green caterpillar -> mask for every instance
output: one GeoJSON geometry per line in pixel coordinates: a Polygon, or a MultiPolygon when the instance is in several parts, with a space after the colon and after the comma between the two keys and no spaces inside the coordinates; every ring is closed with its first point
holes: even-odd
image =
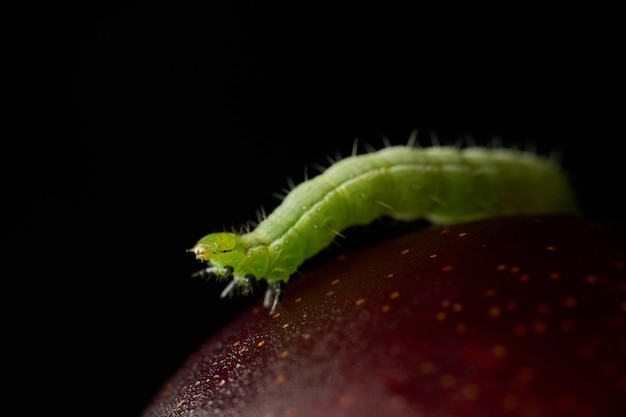
{"type": "Polygon", "coordinates": [[[459,148],[446,146],[419,148],[408,146],[391,146],[373,153],[351,156],[334,164],[321,174],[296,186],[277,208],[252,231],[241,235],[227,232],[207,234],[190,250],[199,260],[208,262],[210,266],[194,274],[233,278],[221,294],[223,298],[237,289],[247,293],[255,279],[264,279],[268,282],[264,305],[274,312],[284,291],[284,286],[302,263],[326,247],[346,228],[369,223],[383,215],[403,221],[425,219],[434,224],[450,224],[501,216],[576,212],[577,207],[566,175],[557,163],[529,152],[507,149],[491,149],[480,147],[459,148]]]}

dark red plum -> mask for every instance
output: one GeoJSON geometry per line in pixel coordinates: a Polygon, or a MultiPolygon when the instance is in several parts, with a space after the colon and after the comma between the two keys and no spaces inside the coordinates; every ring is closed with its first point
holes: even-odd
{"type": "Polygon", "coordinates": [[[570,215],[495,219],[446,227],[433,227],[391,239],[345,254],[289,282],[285,296],[274,316],[260,305],[246,311],[203,344],[162,388],[144,412],[143,417],[188,416],[322,417],[341,416],[358,417],[431,416],[443,417],[550,416],[592,417],[626,416],[626,230],[611,223],[570,215]]]}

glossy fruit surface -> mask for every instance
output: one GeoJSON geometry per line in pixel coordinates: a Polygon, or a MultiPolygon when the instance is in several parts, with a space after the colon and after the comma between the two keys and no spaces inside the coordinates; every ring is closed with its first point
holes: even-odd
{"type": "Polygon", "coordinates": [[[271,316],[261,306],[248,310],[201,346],[159,392],[142,417],[187,416],[252,416],[271,417],[294,416],[451,416],[626,416],[626,230],[579,216],[548,216],[544,217],[498,219],[447,227],[435,227],[388,240],[344,255],[300,277],[292,279],[277,314],[271,316]]]}

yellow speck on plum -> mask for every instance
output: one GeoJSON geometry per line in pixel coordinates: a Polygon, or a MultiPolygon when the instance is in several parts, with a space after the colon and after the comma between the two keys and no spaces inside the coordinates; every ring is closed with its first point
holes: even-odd
{"type": "Polygon", "coordinates": [[[175,408],[180,408],[185,402],[184,398],[183,400],[180,400],[175,406],[175,408]]]}
{"type": "Polygon", "coordinates": [[[390,311],[391,310],[391,306],[387,304],[381,307],[381,312],[385,313],[390,311]]]}
{"type": "Polygon", "coordinates": [[[437,254],[433,254],[429,255],[430,258],[433,259],[437,257],[437,254]]]}
{"type": "Polygon", "coordinates": [[[527,385],[533,381],[537,379],[538,374],[537,370],[532,367],[528,366],[522,366],[516,373],[513,377],[511,381],[513,386],[517,388],[521,388],[527,385]]]}
{"type": "Polygon", "coordinates": [[[227,382],[223,379],[219,381],[218,386],[219,387],[221,387],[225,385],[226,383],[227,382]]]}
{"type": "Polygon", "coordinates": [[[441,376],[439,381],[441,386],[445,388],[452,388],[456,383],[456,379],[454,375],[447,373],[441,376]]]}
{"type": "Polygon", "coordinates": [[[541,320],[537,320],[531,324],[531,328],[534,333],[539,334],[544,334],[546,333],[548,328],[547,323],[541,320]]]}
{"type": "Polygon", "coordinates": [[[459,312],[463,310],[463,305],[461,303],[457,302],[452,305],[452,310],[456,312],[459,312]]]}
{"type": "Polygon", "coordinates": [[[329,291],[325,293],[325,296],[331,296],[335,293],[333,291],[329,291]]]}
{"type": "Polygon", "coordinates": [[[502,408],[508,411],[513,411],[517,409],[520,403],[520,402],[519,398],[514,394],[508,393],[503,396],[503,397],[500,403],[502,408]]]}
{"type": "Polygon", "coordinates": [[[572,297],[566,297],[563,301],[563,305],[567,308],[572,308],[576,307],[578,303],[576,298],[572,297]]]}
{"type": "Polygon", "coordinates": [[[468,233],[466,232],[462,232],[456,235],[459,237],[464,237],[468,235],[468,233]]]}
{"type": "Polygon", "coordinates": [[[389,404],[392,409],[397,410],[402,410],[406,408],[407,400],[403,397],[399,395],[395,395],[389,400],[389,404]]]}
{"type": "Polygon", "coordinates": [[[515,336],[521,337],[526,336],[529,332],[528,326],[524,324],[517,324],[514,328],[514,330],[513,331],[515,336]]]}
{"type": "Polygon", "coordinates": [[[248,350],[249,349],[245,346],[243,346],[239,349],[238,353],[241,354],[248,350]]]}
{"type": "Polygon", "coordinates": [[[283,324],[282,328],[285,329],[289,327],[290,325],[290,323],[286,323],[284,324],[283,324]]]}
{"type": "Polygon", "coordinates": [[[555,246],[549,245],[551,246],[547,246],[546,249],[548,251],[556,251],[557,249],[557,247],[555,246]]]}
{"type": "Polygon", "coordinates": [[[293,303],[299,303],[303,300],[301,299],[303,298],[299,297],[293,301],[295,302],[293,303]]]}
{"type": "Polygon", "coordinates": [[[258,341],[257,347],[262,347],[266,342],[267,341],[263,340],[259,342],[258,341]]]}
{"type": "Polygon", "coordinates": [[[351,394],[344,394],[340,396],[338,401],[341,408],[348,408],[352,406],[356,401],[356,398],[351,394]]]}
{"type": "Polygon", "coordinates": [[[389,278],[393,278],[394,276],[394,274],[392,273],[389,274],[385,277],[389,278]]]}
{"type": "Polygon", "coordinates": [[[340,282],[340,279],[336,279],[332,281],[331,284],[331,285],[335,285],[340,282]]]}
{"type": "Polygon", "coordinates": [[[483,296],[487,298],[493,297],[496,295],[497,291],[494,289],[493,288],[489,288],[484,291],[483,296]]]}
{"type": "Polygon", "coordinates": [[[400,252],[401,255],[405,255],[409,253],[410,251],[409,249],[405,249],[400,252]]]}
{"type": "Polygon", "coordinates": [[[469,400],[474,400],[478,398],[479,396],[479,390],[477,385],[473,384],[467,384],[462,387],[461,392],[464,398],[465,398],[469,400]]]}
{"type": "Polygon", "coordinates": [[[425,362],[420,363],[419,368],[420,373],[424,375],[432,375],[435,371],[435,366],[433,362],[429,361],[425,361],[425,362]]]}
{"type": "Polygon", "coordinates": [[[590,360],[594,358],[595,357],[595,353],[592,347],[588,346],[581,346],[578,351],[578,355],[581,359],[586,360],[590,360]]]}
{"type": "Polygon", "coordinates": [[[539,314],[548,314],[550,311],[550,305],[546,303],[543,303],[536,306],[536,312],[539,314]]]}
{"type": "Polygon", "coordinates": [[[279,354],[280,359],[281,358],[287,358],[289,356],[289,352],[287,350],[285,350],[283,351],[279,354]]]}
{"type": "Polygon", "coordinates": [[[497,317],[501,315],[501,308],[497,306],[493,306],[488,309],[488,315],[493,318],[497,317]]]}
{"type": "Polygon", "coordinates": [[[494,356],[498,358],[501,358],[507,355],[508,350],[506,346],[502,344],[499,344],[492,347],[491,351],[494,356]]]}
{"type": "Polygon", "coordinates": [[[453,270],[454,269],[453,265],[448,265],[444,266],[440,269],[444,272],[448,272],[453,270]]]}
{"type": "Polygon", "coordinates": [[[441,321],[445,320],[446,318],[446,313],[444,312],[438,312],[436,315],[436,320],[441,321]]]}
{"type": "Polygon", "coordinates": [[[366,300],[363,298],[359,298],[361,299],[356,300],[355,304],[358,306],[360,306],[364,304],[366,300]]]}
{"type": "Polygon", "coordinates": [[[286,375],[281,373],[282,374],[277,375],[276,379],[276,383],[279,384],[280,384],[284,383],[287,379],[286,375]]]}
{"type": "Polygon", "coordinates": [[[399,296],[400,295],[398,291],[396,291],[392,293],[389,296],[389,298],[393,299],[397,299],[399,296]]]}
{"type": "Polygon", "coordinates": [[[505,271],[507,269],[507,265],[505,264],[500,264],[496,266],[496,271],[505,271]]]}
{"type": "Polygon", "coordinates": [[[455,327],[456,332],[460,334],[466,334],[468,330],[468,326],[464,323],[458,323],[455,327]]]}

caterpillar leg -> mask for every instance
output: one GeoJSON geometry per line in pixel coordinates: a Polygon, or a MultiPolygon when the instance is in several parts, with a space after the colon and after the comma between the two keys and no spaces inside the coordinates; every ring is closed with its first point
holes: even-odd
{"type": "Polygon", "coordinates": [[[197,271],[191,275],[194,278],[199,277],[204,278],[216,276],[223,277],[229,277],[232,273],[232,268],[222,268],[211,266],[197,271]]]}
{"type": "Polygon", "coordinates": [[[211,277],[216,277],[220,279],[232,278],[228,284],[220,294],[220,298],[225,298],[230,295],[232,295],[235,291],[239,291],[243,294],[247,294],[251,289],[251,283],[255,278],[251,276],[239,277],[241,276],[233,276],[233,268],[229,267],[223,267],[223,268],[212,266],[200,270],[192,274],[191,276],[204,278],[211,277]]]}
{"type": "Polygon", "coordinates": [[[240,293],[245,294],[249,293],[251,290],[251,284],[255,277],[249,276],[242,277],[238,276],[234,276],[233,278],[224,289],[219,297],[224,298],[233,294],[237,289],[240,293]]]}
{"type": "Polygon", "coordinates": [[[281,281],[280,282],[269,284],[265,293],[264,302],[264,307],[270,308],[269,314],[271,315],[275,313],[277,307],[285,292],[285,283],[281,281]]]}
{"type": "Polygon", "coordinates": [[[234,291],[237,286],[238,282],[238,280],[233,278],[220,294],[220,298],[224,298],[226,297],[234,291]]]}

